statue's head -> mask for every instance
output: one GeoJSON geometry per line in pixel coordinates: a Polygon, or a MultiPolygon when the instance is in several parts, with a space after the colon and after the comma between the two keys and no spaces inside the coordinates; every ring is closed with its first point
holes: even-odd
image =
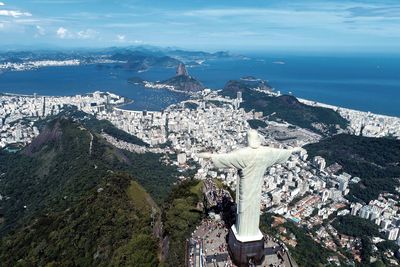
{"type": "Polygon", "coordinates": [[[248,131],[247,134],[248,145],[252,148],[257,148],[261,146],[261,139],[257,131],[253,129],[252,129],[248,131]]]}

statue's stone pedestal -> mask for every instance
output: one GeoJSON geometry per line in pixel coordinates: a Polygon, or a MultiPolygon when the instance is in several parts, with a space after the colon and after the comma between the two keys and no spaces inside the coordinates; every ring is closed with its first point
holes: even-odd
{"type": "Polygon", "coordinates": [[[251,261],[256,265],[262,264],[264,258],[265,252],[263,235],[260,231],[258,235],[250,237],[242,237],[238,236],[235,226],[233,225],[229,232],[228,241],[228,245],[233,262],[239,267],[245,267],[249,266],[249,261],[251,261]]]}

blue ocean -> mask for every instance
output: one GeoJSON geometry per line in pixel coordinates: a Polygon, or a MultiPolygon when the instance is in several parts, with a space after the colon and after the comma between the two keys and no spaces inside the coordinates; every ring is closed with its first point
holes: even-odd
{"type": "MultiPolygon", "coordinates": [[[[271,86],[283,93],[291,93],[295,96],[338,106],[387,115],[400,116],[400,56],[380,55],[332,55],[328,56],[318,55],[267,55],[255,55],[245,59],[223,59],[207,61],[199,66],[188,67],[190,74],[202,81],[205,86],[214,89],[221,89],[227,81],[249,75],[268,80],[271,86]]],[[[153,90],[129,84],[126,79],[133,77],[139,77],[151,81],[164,80],[174,75],[175,69],[156,68],[140,73],[123,69],[118,69],[105,65],[101,67],[94,65],[65,67],[48,67],[35,70],[16,72],[7,72],[0,74],[0,92],[47,95],[71,95],[92,92],[96,90],[108,91],[131,98],[134,102],[125,108],[137,110],[161,110],[169,105],[186,99],[185,95],[164,90],[153,90]]]]}

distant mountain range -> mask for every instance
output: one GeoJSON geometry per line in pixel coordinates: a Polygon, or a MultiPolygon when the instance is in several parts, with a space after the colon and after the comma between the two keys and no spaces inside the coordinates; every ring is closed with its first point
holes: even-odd
{"type": "Polygon", "coordinates": [[[14,64],[28,64],[33,62],[77,60],[81,64],[92,64],[113,63],[117,67],[125,68],[138,71],[144,71],[152,67],[176,67],[181,63],[186,63],[192,65],[196,65],[201,64],[205,61],[214,59],[234,57],[241,57],[227,52],[221,52],[211,53],[199,51],[188,51],[176,49],[147,46],[135,46],[133,47],[113,47],[101,49],[87,49],[65,50],[36,50],[14,51],[8,51],[0,52],[0,69],[7,70],[22,70],[29,69],[29,66],[25,68],[14,64]],[[4,65],[10,63],[15,65],[4,65]]]}
{"type": "Polygon", "coordinates": [[[152,67],[162,67],[173,68],[178,66],[182,62],[172,57],[163,55],[159,56],[145,53],[137,51],[120,51],[110,56],[109,59],[118,62],[125,62],[119,65],[125,68],[140,71],[144,71],[152,67]]]}

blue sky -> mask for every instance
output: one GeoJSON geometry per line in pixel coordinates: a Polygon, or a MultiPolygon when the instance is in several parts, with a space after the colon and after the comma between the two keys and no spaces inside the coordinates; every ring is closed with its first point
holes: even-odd
{"type": "Polygon", "coordinates": [[[346,0],[284,0],[253,0],[249,1],[221,0],[198,1],[176,0],[117,0],[0,0],[0,47],[16,45],[39,47],[46,44],[58,47],[98,47],[136,45],[146,44],[160,46],[172,46],[190,49],[211,50],[253,51],[283,50],[326,51],[400,51],[400,0],[378,0],[374,1],[346,0]]]}

